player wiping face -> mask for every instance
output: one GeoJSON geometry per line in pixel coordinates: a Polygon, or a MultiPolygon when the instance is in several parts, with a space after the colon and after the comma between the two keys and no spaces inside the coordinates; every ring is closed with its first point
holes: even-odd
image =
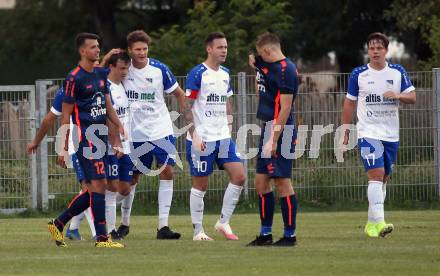
{"type": "Polygon", "coordinates": [[[286,58],[281,49],[280,40],[275,34],[266,32],[257,38],[256,45],[258,56],[249,55],[249,65],[255,69],[257,74],[256,83],[259,95],[256,117],[263,123],[264,129],[261,133],[259,145],[259,153],[256,166],[255,185],[259,198],[258,203],[261,223],[260,234],[247,246],[265,246],[269,245],[280,246],[294,246],[296,242],[296,223],[297,201],[291,182],[291,177],[293,166],[293,162],[284,156],[285,138],[289,138],[291,142],[287,143],[287,147],[293,154],[295,146],[296,131],[294,125],[294,119],[291,112],[293,101],[298,90],[298,82],[296,66],[290,59],[286,58]],[[275,205],[275,197],[270,183],[274,183],[280,196],[280,202],[284,226],[284,233],[282,238],[273,244],[272,229],[275,205]]]}

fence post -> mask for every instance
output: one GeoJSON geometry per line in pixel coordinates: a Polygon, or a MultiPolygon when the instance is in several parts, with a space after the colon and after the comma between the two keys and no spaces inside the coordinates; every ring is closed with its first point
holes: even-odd
{"type": "MultiPolygon", "coordinates": [[[[240,117],[238,128],[247,124],[247,100],[246,93],[247,95],[246,78],[246,73],[244,72],[238,72],[238,93],[240,101],[239,100],[238,111],[239,119],[240,117]]],[[[244,186],[244,196],[246,200],[249,198],[248,179],[248,160],[244,158],[243,163],[245,172],[247,177],[244,186]]],[[[244,145],[246,144],[246,136],[242,137],[237,137],[238,139],[242,139],[241,143],[244,145]]]]}
{"type": "Polygon", "coordinates": [[[436,146],[435,156],[435,160],[437,168],[436,173],[436,179],[438,187],[438,196],[440,201],[440,159],[439,161],[440,153],[440,98],[440,68],[433,68],[432,70],[433,74],[432,83],[433,81],[432,86],[435,99],[435,107],[436,113],[434,123],[435,121],[436,135],[436,140],[435,148],[436,146]]]}
{"type": "MultiPolygon", "coordinates": [[[[38,188],[37,165],[38,167],[37,159],[35,155],[31,155],[30,159],[31,161],[30,165],[31,185],[31,208],[35,210],[38,206],[38,188]]],[[[30,106],[29,119],[29,127],[30,139],[34,139],[36,132],[36,114],[35,109],[36,103],[35,86],[30,86],[28,91],[29,93],[29,102],[30,106]]]]}
{"type": "MultiPolygon", "coordinates": [[[[40,145],[38,153],[38,176],[39,184],[38,182],[39,192],[39,209],[43,211],[48,211],[48,145],[47,136],[45,136],[40,145]]],[[[37,108],[38,106],[37,115],[37,125],[40,126],[47,112],[47,98],[48,86],[52,85],[52,81],[41,80],[37,80],[35,85],[37,90],[37,108]]]]}

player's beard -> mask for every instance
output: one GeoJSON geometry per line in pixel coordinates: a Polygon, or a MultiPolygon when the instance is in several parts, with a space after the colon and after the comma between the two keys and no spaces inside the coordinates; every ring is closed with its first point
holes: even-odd
{"type": "Polygon", "coordinates": [[[99,57],[95,57],[87,59],[89,60],[89,62],[93,63],[97,63],[98,62],[99,64],[99,57]]]}
{"type": "Polygon", "coordinates": [[[146,57],[138,57],[134,59],[135,63],[137,63],[139,65],[146,66],[148,60],[148,56],[144,56],[146,57]]]}
{"type": "Polygon", "coordinates": [[[224,63],[225,63],[226,59],[226,57],[222,58],[224,57],[218,57],[217,60],[218,65],[220,65],[224,63]]]}

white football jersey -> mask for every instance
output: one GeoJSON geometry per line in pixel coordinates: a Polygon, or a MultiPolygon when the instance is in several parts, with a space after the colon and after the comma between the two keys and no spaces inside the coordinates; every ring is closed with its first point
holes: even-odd
{"type": "Polygon", "coordinates": [[[149,58],[147,64],[144,68],[138,69],[130,65],[127,77],[123,82],[130,107],[130,115],[129,122],[131,133],[131,137],[132,141],[137,142],[152,141],[160,139],[173,134],[173,128],[169,112],[165,103],[164,94],[173,92],[178,86],[176,79],[166,65],[156,60],[149,58]]]}
{"type": "MultiPolygon", "coordinates": [[[[122,83],[116,84],[108,80],[109,84],[110,84],[109,89],[113,107],[118,115],[118,117],[123,125],[128,134],[130,134],[129,125],[129,108],[128,99],[124,87],[122,83]]],[[[121,136],[122,145],[124,154],[130,154],[130,148],[129,139],[126,140],[121,136]]],[[[115,152],[110,144],[108,152],[111,156],[115,152]]]]}
{"type": "Polygon", "coordinates": [[[399,115],[398,111],[399,105],[399,100],[389,100],[384,98],[383,94],[388,91],[392,91],[396,93],[408,93],[415,90],[404,68],[397,64],[387,63],[384,69],[379,71],[371,68],[368,64],[354,69],[350,76],[348,90],[346,97],[351,100],[357,100],[357,126],[358,138],[371,138],[385,141],[394,142],[399,141],[399,115]]]}
{"type": "MultiPolygon", "coordinates": [[[[186,96],[195,100],[192,110],[195,128],[203,141],[208,142],[221,140],[231,137],[230,130],[228,125],[226,105],[227,100],[233,93],[231,84],[231,80],[228,69],[222,66],[217,71],[210,68],[205,63],[195,66],[189,73],[186,80],[186,96]]],[[[192,140],[188,132],[187,139],[192,140]]]]}

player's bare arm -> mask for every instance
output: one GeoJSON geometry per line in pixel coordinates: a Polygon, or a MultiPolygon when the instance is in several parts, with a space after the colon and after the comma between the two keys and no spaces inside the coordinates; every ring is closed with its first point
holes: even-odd
{"type": "Polygon", "coordinates": [[[71,115],[73,111],[75,105],[67,103],[63,103],[62,108],[62,121],[61,126],[65,129],[67,129],[65,136],[63,140],[63,148],[62,153],[58,155],[57,163],[61,166],[61,167],[66,168],[65,157],[68,153],[69,137],[70,130],[69,129],[71,115]]]}
{"type": "Polygon", "coordinates": [[[186,98],[185,93],[179,85],[172,93],[174,95],[178,102],[180,112],[185,112],[186,108],[186,98]]]}
{"type": "MultiPolygon", "coordinates": [[[[357,106],[357,101],[351,100],[345,97],[343,105],[343,109],[341,117],[341,125],[347,125],[352,123],[353,119],[357,106]]],[[[347,145],[348,143],[349,134],[349,130],[345,128],[344,132],[344,136],[343,145],[347,145]]]]}
{"type": "Polygon", "coordinates": [[[99,66],[104,67],[108,66],[108,62],[110,58],[113,54],[119,54],[121,51],[121,49],[117,48],[113,48],[115,49],[111,49],[102,59],[99,65],[99,66]]]}
{"type": "MultiPolygon", "coordinates": [[[[255,61],[255,56],[252,54],[251,53],[248,57],[248,63],[251,68],[256,69],[255,65],[256,59],[255,61]]],[[[258,83],[256,77],[254,81],[254,82],[257,99],[259,96],[258,83]]]]}
{"type": "Polygon", "coordinates": [[[231,98],[230,96],[227,100],[226,104],[226,108],[228,123],[230,130],[231,131],[232,131],[233,115],[233,103],[231,98]]]}
{"type": "Polygon", "coordinates": [[[185,102],[186,107],[184,111],[184,117],[187,124],[191,124],[191,126],[189,130],[190,135],[192,137],[195,127],[194,129],[194,124],[193,117],[192,108],[194,104],[195,100],[187,97],[185,102]]]}
{"type": "Polygon", "coordinates": [[[50,111],[49,111],[44,118],[36,135],[32,141],[27,145],[27,153],[30,154],[36,153],[38,146],[41,142],[49,130],[50,129],[52,128],[57,117],[55,114],[50,111]]]}
{"type": "Polygon", "coordinates": [[[114,124],[115,124],[120,135],[125,139],[127,138],[127,134],[123,126],[123,125],[119,119],[117,114],[111,103],[111,99],[109,94],[106,94],[105,97],[106,102],[107,118],[114,124]]]}
{"type": "Polygon", "coordinates": [[[233,109],[233,103],[231,97],[229,97],[226,102],[226,111],[228,116],[232,116],[233,114],[232,115],[233,109]]]}
{"type": "Polygon", "coordinates": [[[271,156],[274,156],[276,153],[276,149],[278,140],[290,115],[291,109],[293,102],[293,94],[281,94],[280,97],[280,111],[278,117],[274,123],[273,132],[272,148],[271,152],[271,156]]]}
{"type": "Polygon", "coordinates": [[[118,128],[115,124],[110,121],[112,120],[107,119],[106,123],[108,128],[108,139],[113,148],[115,152],[115,154],[118,159],[123,156],[123,149],[120,137],[120,135],[118,135],[118,128]]]}
{"type": "Polygon", "coordinates": [[[184,115],[187,124],[191,124],[191,126],[188,131],[192,139],[193,144],[194,148],[199,149],[197,150],[203,151],[206,147],[205,143],[202,140],[195,130],[193,115],[192,110],[193,104],[194,106],[195,99],[193,99],[186,97],[186,107],[184,115]]]}
{"type": "Polygon", "coordinates": [[[232,116],[232,112],[234,109],[234,104],[230,96],[226,102],[226,113],[228,116],[228,123],[229,121],[229,116],[232,116]]]}

